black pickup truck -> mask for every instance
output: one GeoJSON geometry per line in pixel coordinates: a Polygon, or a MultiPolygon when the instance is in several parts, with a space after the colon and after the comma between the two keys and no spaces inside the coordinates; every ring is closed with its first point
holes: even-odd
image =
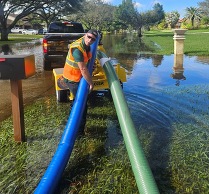
{"type": "Polygon", "coordinates": [[[46,34],[43,38],[43,54],[44,52],[43,66],[44,70],[52,70],[52,67],[59,67],[59,68],[64,66],[65,61],[68,51],[68,45],[79,38],[83,36],[85,32],[83,27],[81,23],[76,22],[62,21],[55,21],[57,22],[52,22],[49,26],[48,30],[46,34]]]}

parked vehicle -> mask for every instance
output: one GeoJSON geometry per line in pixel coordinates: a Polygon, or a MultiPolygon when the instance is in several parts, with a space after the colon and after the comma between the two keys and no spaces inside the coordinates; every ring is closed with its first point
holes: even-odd
{"type": "Polygon", "coordinates": [[[45,29],[39,29],[38,32],[38,34],[43,35],[41,34],[46,34],[47,32],[47,30],[45,29]]]}
{"type": "Polygon", "coordinates": [[[44,57],[43,66],[44,70],[52,70],[52,64],[56,62],[56,67],[64,67],[65,60],[68,52],[68,45],[79,38],[83,36],[85,32],[83,27],[81,23],[64,21],[55,21],[57,22],[52,22],[49,26],[47,34],[43,37],[43,47],[44,57]]]}
{"type": "Polygon", "coordinates": [[[28,35],[34,35],[38,34],[38,31],[33,29],[25,29],[25,31],[24,29],[22,33],[28,35]]]}
{"type": "Polygon", "coordinates": [[[17,33],[22,34],[25,29],[19,28],[20,27],[16,27],[11,29],[11,33],[17,33]]]}

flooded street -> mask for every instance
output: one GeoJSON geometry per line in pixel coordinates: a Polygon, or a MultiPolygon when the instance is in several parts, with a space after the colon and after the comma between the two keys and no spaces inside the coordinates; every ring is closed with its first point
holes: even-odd
{"type": "MultiPolygon", "coordinates": [[[[36,40],[38,41],[34,41],[27,43],[17,44],[13,46],[11,46],[11,48],[14,54],[34,54],[35,58],[36,74],[28,79],[22,80],[22,85],[23,95],[24,105],[31,103],[36,99],[44,96],[51,95],[55,93],[54,88],[54,80],[53,76],[52,71],[44,71],[43,68],[43,56],[41,40],[36,40]]],[[[11,92],[10,81],[8,80],[0,80],[0,89],[1,87],[0,94],[0,122],[12,114],[11,101],[11,92]]]]}
{"type": "MultiPolygon", "coordinates": [[[[132,111],[136,110],[147,109],[147,105],[151,106],[148,110],[141,115],[147,118],[142,121],[148,120],[148,125],[153,119],[153,125],[156,124],[155,115],[153,116],[152,104],[156,106],[156,110],[163,114],[167,114],[165,110],[167,106],[171,107],[173,103],[173,111],[169,111],[169,114],[166,116],[168,120],[176,119],[176,112],[182,111],[187,113],[184,118],[185,120],[189,114],[191,119],[192,110],[188,107],[188,102],[197,102],[196,92],[202,91],[207,98],[208,91],[207,91],[209,80],[207,73],[209,70],[209,57],[205,56],[198,57],[194,56],[185,56],[181,59],[175,59],[176,55],[165,56],[161,55],[145,54],[150,52],[149,47],[139,40],[133,40],[134,37],[112,36],[106,35],[103,39],[104,48],[107,50],[107,55],[117,59],[126,70],[127,74],[127,81],[124,85],[124,93],[132,111]],[[177,101],[177,94],[184,93],[185,90],[193,91],[191,95],[189,92],[185,99],[180,97],[177,101]],[[129,43],[133,41],[137,42],[141,45],[133,45],[129,43]],[[179,102],[181,105],[176,111],[175,107],[179,102]],[[180,60],[180,64],[175,62],[180,60]],[[147,113],[150,111],[151,116],[147,113]],[[163,110],[159,109],[160,106],[163,110]],[[134,103],[132,108],[132,102],[134,103]]],[[[26,43],[18,44],[11,47],[14,54],[35,54],[36,75],[22,81],[24,105],[30,104],[40,97],[42,97],[55,94],[54,83],[54,79],[52,71],[43,71],[43,64],[42,39],[26,43]]],[[[0,80],[0,122],[11,115],[11,95],[10,80],[0,80]]],[[[204,102],[199,101],[198,109],[202,107],[204,110],[208,105],[208,101],[204,102]]],[[[140,122],[137,126],[142,124],[141,118],[139,119],[137,114],[133,114],[133,118],[140,122]]],[[[167,120],[165,123],[160,125],[167,125],[167,120]]],[[[196,115],[195,118],[199,117],[201,115],[196,115]]],[[[190,106],[194,108],[195,104],[190,106]]]]}
{"type": "MultiPolygon", "coordinates": [[[[184,56],[182,60],[184,64],[180,64],[182,70],[178,72],[173,71],[179,65],[174,63],[175,55],[168,56],[148,54],[142,54],[151,50],[142,42],[138,41],[140,45],[131,46],[130,42],[133,41],[133,37],[126,38],[122,36],[104,36],[103,41],[104,47],[107,51],[107,55],[117,59],[126,70],[127,74],[127,83],[124,83],[124,92],[129,104],[129,97],[130,98],[134,97],[134,99],[130,99],[130,101],[139,101],[138,97],[148,94],[150,99],[149,101],[154,103],[159,91],[161,93],[169,88],[169,90],[173,90],[173,96],[184,88],[197,87],[201,89],[204,83],[203,89],[205,89],[205,84],[209,83],[209,79],[206,73],[209,71],[209,57],[205,56],[197,57],[193,56],[193,57],[184,56]]],[[[43,71],[43,64],[42,39],[26,43],[18,44],[11,47],[14,54],[35,54],[36,75],[22,81],[24,105],[34,102],[38,98],[49,95],[55,95],[54,84],[54,79],[52,71],[43,71]]],[[[11,115],[11,95],[10,80],[0,80],[0,122],[11,115]]],[[[137,115],[133,115],[137,119],[137,115]]],[[[172,103],[171,99],[169,102],[172,103]]]]}

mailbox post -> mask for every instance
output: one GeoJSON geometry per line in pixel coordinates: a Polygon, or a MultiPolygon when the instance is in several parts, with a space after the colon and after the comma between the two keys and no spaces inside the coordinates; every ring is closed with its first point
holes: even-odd
{"type": "Polygon", "coordinates": [[[25,79],[35,74],[35,59],[34,55],[0,55],[0,79],[6,80],[10,79],[11,90],[12,112],[13,116],[14,136],[15,141],[20,142],[25,141],[25,136],[24,115],[23,101],[22,86],[22,79],[25,79]]]}

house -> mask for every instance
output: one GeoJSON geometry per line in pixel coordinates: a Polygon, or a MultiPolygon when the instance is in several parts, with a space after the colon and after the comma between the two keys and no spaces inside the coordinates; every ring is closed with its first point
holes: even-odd
{"type": "Polygon", "coordinates": [[[175,28],[181,28],[181,24],[185,21],[185,18],[182,18],[181,20],[180,18],[175,26],[175,28]]]}
{"type": "MultiPolygon", "coordinates": [[[[27,16],[23,18],[16,23],[15,27],[19,27],[25,29],[36,29],[43,28],[41,24],[33,24],[30,22],[30,18],[27,16]]],[[[7,25],[9,25],[13,22],[17,15],[18,14],[11,14],[8,16],[7,25]]]]}

